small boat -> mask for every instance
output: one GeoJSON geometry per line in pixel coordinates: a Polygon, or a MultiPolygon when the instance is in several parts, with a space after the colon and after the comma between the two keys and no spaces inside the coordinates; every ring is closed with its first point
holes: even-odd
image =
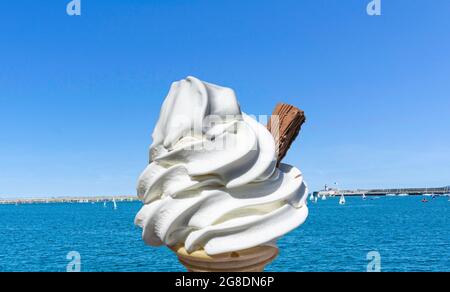
{"type": "Polygon", "coordinates": [[[386,194],[386,197],[394,197],[397,195],[395,194],[386,194]]]}
{"type": "Polygon", "coordinates": [[[397,196],[401,197],[405,197],[410,195],[408,194],[400,194],[397,196]]]}
{"type": "Polygon", "coordinates": [[[309,198],[311,202],[312,201],[314,200],[314,195],[312,194],[311,193],[309,198]]]}
{"type": "Polygon", "coordinates": [[[364,200],[368,199],[367,198],[365,194],[362,194],[362,199],[364,200]]]}
{"type": "Polygon", "coordinates": [[[113,198],[112,203],[113,201],[113,209],[116,210],[117,208],[116,200],[113,198]]]}
{"type": "Polygon", "coordinates": [[[343,195],[341,195],[339,202],[340,205],[345,205],[346,203],[345,196],[343,195]]]}

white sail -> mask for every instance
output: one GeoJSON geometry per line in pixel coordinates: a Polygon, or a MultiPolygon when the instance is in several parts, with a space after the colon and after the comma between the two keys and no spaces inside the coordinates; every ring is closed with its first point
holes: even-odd
{"type": "Polygon", "coordinates": [[[342,194],[340,198],[339,203],[340,205],[344,205],[346,203],[345,196],[342,194]]]}
{"type": "Polygon", "coordinates": [[[113,208],[116,209],[117,209],[117,206],[116,201],[113,197],[113,208]]]}

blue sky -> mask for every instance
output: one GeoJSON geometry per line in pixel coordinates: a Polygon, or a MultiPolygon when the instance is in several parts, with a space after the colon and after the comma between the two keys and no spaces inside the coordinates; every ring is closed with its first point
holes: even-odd
{"type": "Polygon", "coordinates": [[[300,167],[313,190],[337,180],[342,187],[367,187],[438,186],[450,184],[450,17],[450,0],[382,0],[382,16],[371,17],[366,14],[367,0],[212,0],[204,1],[158,0],[104,1],[82,0],[82,16],[70,17],[65,13],[68,0],[39,1],[19,0],[2,3],[0,26],[0,195],[52,195],[134,194],[137,177],[146,165],[152,131],[162,102],[172,81],[193,75],[207,81],[234,88],[244,111],[250,114],[269,114],[279,100],[294,104],[305,110],[309,120],[284,162],[300,167]]]}

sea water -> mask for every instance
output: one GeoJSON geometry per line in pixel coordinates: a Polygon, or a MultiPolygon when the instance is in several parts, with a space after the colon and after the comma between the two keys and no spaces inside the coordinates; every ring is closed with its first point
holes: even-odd
{"type": "MultiPolygon", "coordinates": [[[[421,197],[382,197],[378,199],[370,198],[364,200],[360,197],[347,198],[347,205],[338,205],[339,197],[320,200],[315,204],[309,203],[310,213],[306,223],[299,228],[279,240],[280,255],[266,270],[271,271],[365,271],[373,259],[368,255],[379,254],[378,263],[381,271],[450,271],[450,203],[446,197],[429,198],[429,203],[421,203],[421,197]]],[[[184,271],[174,254],[165,247],[158,248],[145,246],[141,238],[141,230],[133,225],[134,216],[142,205],[138,202],[118,202],[118,209],[114,210],[110,202],[105,208],[102,203],[11,205],[0,205],[0,271],[58,271],[65,272],[70,264],[72,252],[79,255],[79,266],[82,271],[184,271]]]]}

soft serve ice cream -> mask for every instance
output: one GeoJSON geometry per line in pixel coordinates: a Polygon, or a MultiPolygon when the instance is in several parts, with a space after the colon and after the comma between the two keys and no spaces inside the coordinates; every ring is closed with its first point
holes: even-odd
{"type": "Polygon", "coordinates": [[[163,104],[159,119],[152,135],[153,142],[150,148],[150,162],[139,178],[137,192],[144,205],[136,216],[135,223],[143,229],[143,240],[148,244],[154,246],[164,245],[169,246],[183,245],[190,252],[203,249],[207,254],[212,255],[241,250],[263,245],[273,245],[277,239],[302,224],[308,216],[306,201],[308,191],[301,172],[296,168],[286,164],[281,164],[277,167],[275,140],[266,127],[241,111],[233,90],[201,81],[192,76],[172,84],[170,91],[163,104]]]}

